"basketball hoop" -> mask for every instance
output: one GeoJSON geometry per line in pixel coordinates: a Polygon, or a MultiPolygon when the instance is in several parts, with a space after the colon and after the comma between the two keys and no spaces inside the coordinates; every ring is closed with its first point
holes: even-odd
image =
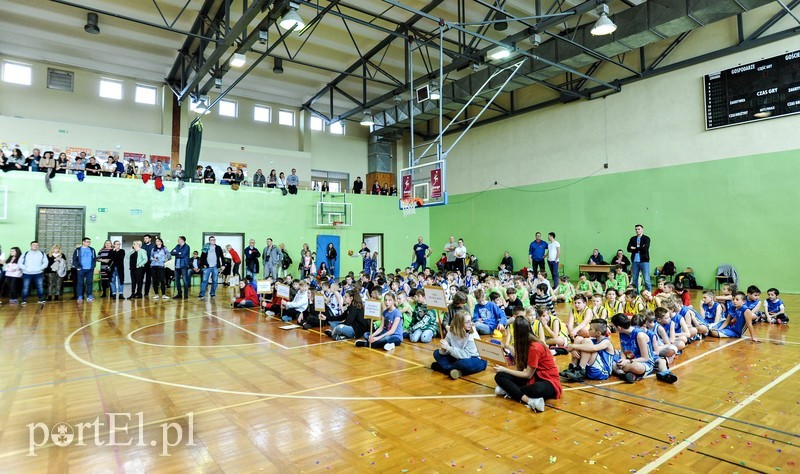
{"type": "Polygon", "coordinates": [[[337,228],[336,227],[343,224],[345,222],[341,221],[332,221],[331,224],[333,228],[337,228]]]}
{"type": "Polygon", "coordinates": [[[416,199],[412,198],[404,198],[400,200],[400,206],[403,212],[404,217],[407,217],[416,213],[416,209],[417,203],[416,199]]]}

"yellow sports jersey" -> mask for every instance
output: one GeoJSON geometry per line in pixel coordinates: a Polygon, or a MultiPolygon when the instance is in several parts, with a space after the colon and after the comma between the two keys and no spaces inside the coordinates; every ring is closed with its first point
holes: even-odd
{"type": "Polygon", "coordinates": [[[629,316],[634,315],[638,313],[642,310],[643,306],[641,299],[637,297],[632,300],[634,301],[627,301],[626,300],[623,313],[629,316]]]}
{"type": "Polygon", "coordinates": [[[610,320],[612,316],[620,311],[620,305],[618,301],[615,301],[612,306],[608,300],[605,300],[602,307],[602,312],[604,319],[610,320]]]}
{"type": "MultiPolygon", "coordinates": [[[[548,325],[552,332],[568,340],[570,340],[566,332],[566,327],[559,319],[555,317],[551,317],[548,325]]],[[[538,338],[541,323],[538,319],[533,322],[532,327],[534,333],[538,338]]],[[[543,331],[546,338],[549,334],[543,331]]],[[[513,333],[512,338],[513,340],[513,333]]]]}
{"type": "Polygon", "coordinates": [[[574,320],[576,324],[581,324],[583,321],[585,317],[588,307],[584,307],[584,309],[580,312],[579,312],[574,308],[572,308],[572,312],[574,320]]]}

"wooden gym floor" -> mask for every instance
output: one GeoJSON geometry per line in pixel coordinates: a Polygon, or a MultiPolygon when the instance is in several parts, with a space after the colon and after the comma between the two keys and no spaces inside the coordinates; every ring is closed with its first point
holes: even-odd
{"type": "MultiPolygon", "coordinates": [[[[97,301],[79,306],[73,302],[0,306],[0,472],[49,472],[437,472],[459,470],[474,472],[653,472],[799,472],[800,390],[800,318],[788,326],[758,325],[757,334],[765,341],[707,339],[689,346],[673,368],[680,381],[671,386],[649,379],[630,385],[611,380],[605,383],[565,385],[564,397],[536,415],[522,405],[494,396],[493,370],[454,381],[429,369],[438,340],[430,344],[403,344],[393,351],[356,349],[351,341],[333,342],[315,331],[278,329],[282,323],[249,310],[231,310],[223,289],[214,301],[97,301]],[[58,423],[68,423],[76,437],[64,448],[46,440],[47,431],[57,432],[58,423]],[[108,413],[116,414],[115,446],[111,446],[108,413]],[[78,424],[97,421],[85,430],[82,446],[77,444],[78,424]]],[[[800,305],[800,296],[785,295],[790,317],[800,305]]],[[[567,357],[557,357],[560,367],[567,365],[567,357]]]]}

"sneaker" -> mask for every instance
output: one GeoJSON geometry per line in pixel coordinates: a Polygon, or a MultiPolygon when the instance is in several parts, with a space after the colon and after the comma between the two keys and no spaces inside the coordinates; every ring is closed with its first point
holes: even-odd
{"type": "Polygon", "coordinates": [[[569,381],[574,382],[584,382],[585,378],[585,369],[577,368],[567,374],[566,377],[569,381]]]}
{"type": "Polygon", "coordinates": [[[636,380],[636,376],[635,374],[628,372],[630,373],[625,373],[622,378],[627,383],[633,384],[636,380]]]}
{"type": "Polygon", "coordinates": [[[83,303],[83,299],[82,297],[78,297],[77,300],[78,303],[83,303]]]}
{"type": "Polygon", "coordinates": [[[164,295],[160,298],[164,300],[169,300],[170,298],[169,296],[165,295],[164,295]]]}
{"type": "Polygon", "coordinates": [[[206,298],[205,297],[204,295],[198,295],[198,297],[197,298],[202,300],[206,298]]]}
{"type": "Polygon", "coordinates": [[[670,384],[672,384],[676,382],[678,378],[673,374],[668,371],[664,373],[657,373],[656,376],[657,380],[670,384]]]}
{"type": "Polygon", "coordinates": [[[367,347],[368,345],[367,341],[363,340],[359,340],[355,342],[355,347],[367,347]]]}
{"type": "Polygon", "coordinates": [[[312,329],[313,326],[307,323],[303,323],[302,325],[303,329],[308,330],[312,329]]]}
{"type": "Polygon", "coordinates": [[[537,412],[544,412],[545,408],[544,398],[529,398],[527,405],[532,411],[537,412]]]}
{"type": "Polygon", "coordinates": [[[509,396],[507,392],[500,387],[498,386],[496,386],[495,390],[495,394],[498,396],[506,398],[509,398],[509,396]]]}
{"type": "Polygon", "coordinates": [[[292,320],[292,318],[288,316],[283,316],[282,319],[284,322],[291,322],[292,320]]]}
{"type": "Polygon", "coordinates": [[[393,343],[386,343],[383,348],[387,351],[390,351],[395,349],[395,344],[393,343]]]}
{"type": "Polygon", "coordinates": [[[88,297],[87,298],[87,302],[93,302],[94,300],[95,299],[91,296],[90,296],[88,297]]]}
{"type": "Polygon", "coordinates": [[[561,347],[556,347],[554,350],[554,355],[568,355],[569,353],[565,348],[561,347]]]}
{"type": "Polygon", "coordinates": [[[443,372],[443,368],[438,362],[434,361],[435,362],[432,362],[430,367],[432,371],[443,372]]]}
{"type": "Polygon", "coordinates": [[[153,296],[153,299],[160,299],[159,294],[158,296],[157,294],[153,296]]]}
{"type": "Polygon", "coordinates": [[[328,329],[327,328],[324,332],[324,334],[328,336],[329,337],[333,337],[332,334],[332,330],[328,329]]]}
{"type": "Polygon", "coordinates": [[[449,373],[450,377],[454,380],[459,379],[462,375],[461,371],[457,369],[451,369],[449,373]]]}
{"type": "Polygon", "coordinates": [[[565,377],[576,368],[574,364],[570,363],[567,369],[564,370],[560,372],[559,373],[560,376],[565,377]]]}
{"type": "Polygon", "coordinates": [[[39,299],[38,304],[43,305],[47,302],[44,300],[40,300],[39,299]]]}
{"type": "Polygon", "coordinates": [[[18,300],[14,299],[13,299],[8,302],[11,304],[18,304],[18,300]]]}
{"type": "Polygon", "coordinates": [[[20,304],[23,305],[27,305],[27,302],[23,300],[20,304]]]}
{"type": "Polygon", "coordinates": [[[336,341],[339,341],[347,339],[347,337],[343,335],[337,335],[335,338],[336,341]]]}

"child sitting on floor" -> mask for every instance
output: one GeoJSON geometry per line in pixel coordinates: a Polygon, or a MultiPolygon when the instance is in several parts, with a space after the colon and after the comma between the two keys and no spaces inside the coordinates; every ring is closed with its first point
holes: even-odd
{"type": "Polygon", "coordinates": [[[569,282],[569,276],[563,276],[559,278],[560,282],[558,286],[554,292],[554,298],[556,302],[563,302],[567,303],[571,302],[575,294],[575,289],[573,285],[569,282]]]}
{"type": "Polygon", "coordinates": [[[777,324],[787,324],[789,320],[785,313],[785,305],[778,297],[780,293],[778,289],[774,288],[770,288],[768,291],[768,297],[766,301],[766,318],[767,322],[777,324]]]}
{"type": "Polygon", "coordinates": [[[453,379],[457,379],[464,375],[468,375],[480,372],[486,369],[487,362],[479,358],[477,349],[474,340],[480,338],[474,328],[472,318],[466,310],[458,310],[452,320],[447,336],[441,340],[441,347],[432,353],[435,360],[431,365],[432,370],[448,374],[453,379]]]}
{"type": "Polygon", "coordinates": [[[573,302],[573,306],[572,310],[569,314],[568,320],[566,326],[567,331],[570,338],[574,339],[578,336],[585,337],[589,337],[587,327],[591,320],[593,320],[595,316],[591,308],[587,308],[586,299],[583,295],[576,295],[573,302]]]}
{"type": "Polygon", "coordinates": [[[572,360],[568,368],[559,374],[570,382],[582,382],[587,378],[593,380],[605,380],[609,378],[616,362],[620,360],[620,355],[615,351],[612,341],[607,337],[608,329],[606,321],[602,319],[593,319],[588,326],[589,338],[583,338],[567,345],[566,350],[572,354],[572,360]]]}
{"type": "Polygon", "coordinates": [[[412,313],[412,318],[409,330],[409,338],[411,342],[416,342],[429,343],[438,333],[438,323],[436,311],[427,307],[424,291],[415,289],[411,289],[411,296],[415,304],[412,313]]]}
{"type": "Polygon", "coordinates": [[[402,343],[402,316],[396,306],[396,297],[394,293],[389,292],[384,295],[384,303],[386,307],[382,314],[382,318],[379,326],[373,334],[365,333],[363,340],[356,341],[355,347],[364,347],[383,348],[388,351],[392,350],[402,343]]]}
{"type": "Polygon", "coordinates": [[[726,338],[741,338],[746,327],[753,342],[760,342],[755,336],[752,322],[755,317],[751,310],[748,309],[744,306],[746,297],[743,292],[737,291],[733,296],[733,309],[729,311],[725,319],[711,329],[709,334],[711,337],[726,338]]]}

